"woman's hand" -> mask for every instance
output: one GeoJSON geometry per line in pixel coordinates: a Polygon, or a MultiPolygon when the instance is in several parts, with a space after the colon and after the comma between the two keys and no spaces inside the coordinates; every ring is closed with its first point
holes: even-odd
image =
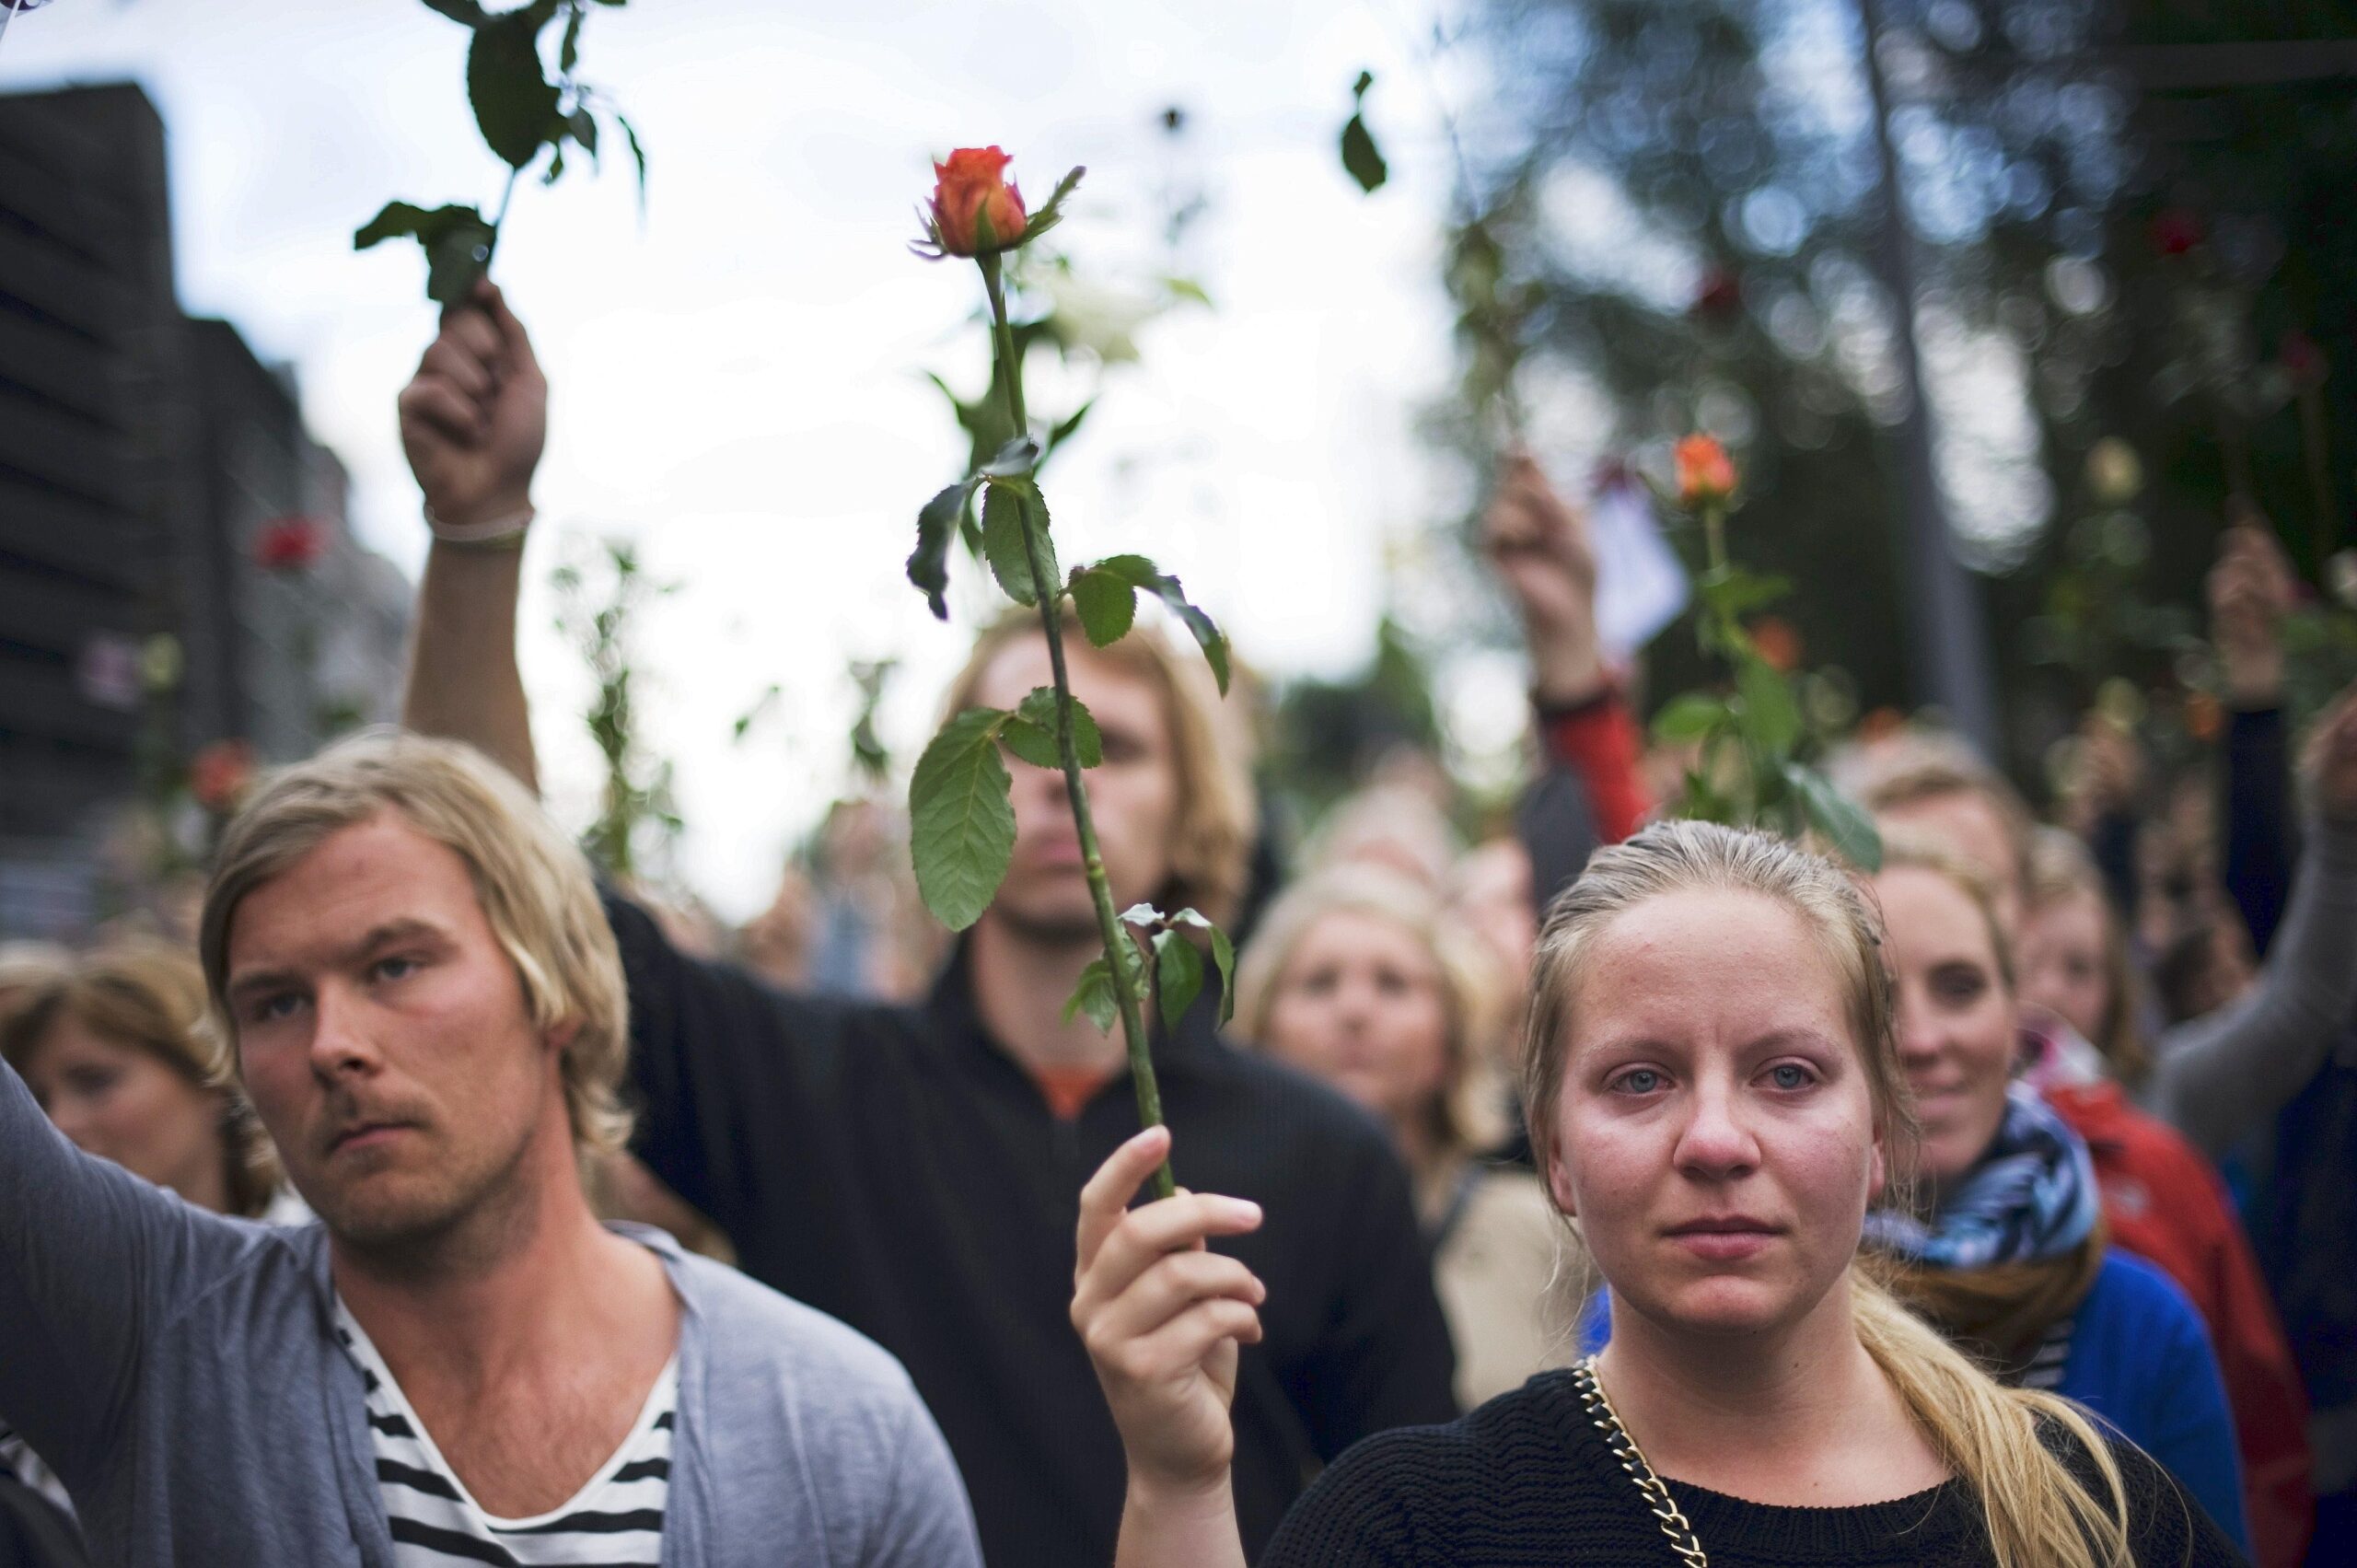
{"type": "Polygon", "coordinates": [[[1263,1285],[1241,1262],[1206,1250],[1206,1237],[1249,1233],[1262,1223],[1260,1206],[1244,1200],[1187,1192],[1130,1211],[1127,1203],[1164,1158],[1170,1142],[1167,1128],[1152,1128],[1123,1144],[1091,1179],[1081,1193],[1073,1320],[1088,1351],[1127,1452],[1132,1499],[1225,1498],[1235,1442],[1230,1418],[1240,1343],[1260,1342],[1263,1285]]]}

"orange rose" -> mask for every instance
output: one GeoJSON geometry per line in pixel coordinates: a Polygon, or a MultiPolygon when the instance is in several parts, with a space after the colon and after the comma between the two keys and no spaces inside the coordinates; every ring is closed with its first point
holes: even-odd
{"type": "Polygon", "coordinates": [[[1018,189],[1002,177],[1011,158],[994,145],[985,148],[962,148],[952,151],[946,162],[935,164],[938,182],[931,201],[929,237],[944,254],[970,257],[1010,249],[1023,238],[1028,218],[1018,189]]]}
{"type": "Polygon", "coordinates": [[[255,780],[257,767],[254,748],[243,739],[223,739],[209,744],[197,752],[189,764],[189,789],[198,806],[217,817],[233,813],[255,780]]]}
{"type": "Polygon", "coordinates": [[[1738,480],[1735,467],[1724,446],[1712,436],[1697,434],[1679,440],[1675,454],[1678,492],[1681,505],[1691,510],[1724,504],[1734,493],[1738,480]]]}

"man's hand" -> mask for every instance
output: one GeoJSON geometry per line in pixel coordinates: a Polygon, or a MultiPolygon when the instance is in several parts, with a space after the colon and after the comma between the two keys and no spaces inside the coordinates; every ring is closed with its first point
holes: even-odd
{"type": "Polygon", "coordinates": [[[1596,563],[1585,515],[1556,494],[1533,459],[1518,450],[1503,459],[1497,488],[1483,517],[1484,548],[1523,620],[1538,699],[1547,703],[1573,703],[1594,696],[1606,684],[1606,670],[1596,628],[1596,563]]]}
{"type": "Polygon", "coordinates": [[[2226,533],[2219,560],[2206,579],[2213,642],[2223,662],[2229,704],[2240,710],[2274,708],[2280,702],[2284,663],[2278,628],[2294,598],[2294,578],[2282,549],[2265,520],[2246,508],[2226,533]]]}
{"type": "Polygon", "coordinates": [[[2301,767],[2316,808],[2327,821],[2344,827],[2357,827],[2357,685],[2341,692],[2315,723],[2304,751],[2301,767]]]}
{"type": "Polygon", "coordinates": [[[484,279],[467,301],[446,311],[439,332],[398,401],[402,445],[429,508],[439,522],[463,527],[517,515],[529,505],[530,482],[544,447],[548,388],[523,327],[496,287],[484,279]]]}

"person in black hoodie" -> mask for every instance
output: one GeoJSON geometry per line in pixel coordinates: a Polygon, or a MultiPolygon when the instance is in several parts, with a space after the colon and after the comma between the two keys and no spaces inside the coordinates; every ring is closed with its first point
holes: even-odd
{"type": "MultiPolygon", "coordinates": [[[[607,897],[628,976],[641,1159],[729,1234],[749,1273],[869,1333],[905,1363],[966,1474],[988,1560],[1004,1565],[1102,1564],[1112,1557],[1125,1481],[1119,1436],[1067,1316],[1080,1183],[1136,1126],[1120,1043],[1061,1010],[1099,941],[1059,775],[1010,760],[1018,836],[1007,880],[923,1003],[903,1008],[794,995],[681,954],[623,893],[607,897]]],[[[1400,1164],[1376,1123],[1328,1089],[1222,1040],[1211,994],[1154,1044],[1166,1115],[1188,1135],[1187,1182],[1259,1200],[1271,1223],[1234,1250],[1284,1294],[1238,1374],[1237,1497],[1246,1543],[1256,1550],[1318,1466],[1372,1432],[1452,1418],[1452,1353],[1400,1164]]],[[[515,606],[532,478],[545,437],[546,386],[520,322],[487,285],[446,319],[401,400],[401,433],[436,538],[424,575],[404,719],[412,728],[473,742],[530,784],[535,765],[514,649],[515,606]]],[[[1143,631],[1102,651],[1068,640],[1073,684],[1103,731],[1104,759],[1087,782],[1116,904],[1148,900],[1223,918],[1243,889],[1251,844],[1251,797],[1185,664],[1143,631]]],[[[1012,707],[1050,676],[1037,623],[1008,622],[984,634],[949,703],[1012,707]]]]}

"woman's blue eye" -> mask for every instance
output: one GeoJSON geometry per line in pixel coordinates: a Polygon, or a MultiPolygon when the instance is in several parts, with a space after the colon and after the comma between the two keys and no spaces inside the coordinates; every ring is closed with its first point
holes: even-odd
{"type": "Polygon", "coordinates": [[[1662,1075],[1652,1069],[1636,1069],[1623,1074],[1620,1081],[1620,1086],[1626,1092],[1642,1095],[1653,1092],[1661,1085],[1662,1075]]]}
{"type": "Polygon", "coordinates": [[[1807,1086],[1813,1080],[1813,1076],[1806,1068],[1792,1063],[1782,1063],[1771,1069],[1771,1079],[1779,1089],[1795,1090],[1807,1086]]]}

